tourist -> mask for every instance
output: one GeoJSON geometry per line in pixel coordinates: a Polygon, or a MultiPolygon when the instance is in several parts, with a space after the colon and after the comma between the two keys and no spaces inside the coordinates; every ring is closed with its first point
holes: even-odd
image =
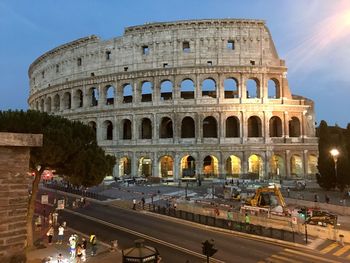
{"type": "Polygon", "coordinates": [[[57,244],[62,244],[64,237],[64,230],[65,230],[63,226],[61,224],[58,228],[58,239],[57,244]]]}
{"type": "Polygon", "coordinates": [[[70,253],[71,257],[70,257],[72,260],[75,259],[76,255],[76,237],[72,234],[69,239],[70,253]]]}
{"type": "Polygon", "coordinates": [[[97,242],[96,235],[92,235],[94,234],[90,235],[89,244],[90,242],[91,248],[91,256],[95,256],[97,252],[97,242]]]}
{"type": "Polygon", "coordinates": [[[48,236],[48,244],[50,245],[52,244],[52,240],[54,235],[54,229],[52,225],[49,227],[49,229],[46,235],[48,236]]]}
{"type": "Polygon", "coordinates": [[[131,209],[136,210],[136,202],[137,204],[136,199],[133,199],[133,208],[131,209]]]}

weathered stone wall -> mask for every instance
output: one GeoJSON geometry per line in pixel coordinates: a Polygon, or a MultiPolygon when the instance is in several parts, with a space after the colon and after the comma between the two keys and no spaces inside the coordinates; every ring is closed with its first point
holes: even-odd
{"type": "Polygon", "coordinates": [[[10,262],[15,257],[19,258],[24,257],[24,250],[26,242],[26,218],[28,202],[28,189],[31,179],[27,174],[29,170],[29,153],[30,147],[38,146],[42,145],[42,135],[0,133],[0,263],[10,262]]]}

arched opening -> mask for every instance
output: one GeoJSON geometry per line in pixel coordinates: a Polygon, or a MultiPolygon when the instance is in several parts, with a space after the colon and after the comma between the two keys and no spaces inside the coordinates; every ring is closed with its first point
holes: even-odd
{"type": "Polygon", "coordinates": [[[262,177],[263,177],[263,162],[262,158],[259,155],[253,154],[248,158],[248,171],[252,178],[254,178],[258,179],[262,177]]]}
{"type": "Polygon", "coordinates": [[[279,84],[278,80],[274,79],[270,79],[268,82],[268,98],[270,98],[275,99],[280,98],[280,93],[279,84]]]}
{"type": "Polygon", "coordinates": [[[276,116],[273,116],[269,121],[269,136],[272,137],[282,137],[282,122],[280,118],[276,116]]]}
{"type": "Polygon", "coordinates": [[[203,137],[206,138],[217,138],[217,123],[216,119],[212,116],[207,116],[203,121],[203,137]]]}
{"type": "Polygon", "coordinates": [[[159,163],[159,169],[161,177],[164,178],[173,177],[173,158],[170,156],[166,156],[168,155],[161,157],[159,163]]]}
{"type": "Polygon", "coordinates": [[[124,140],[128,140],[132,139],[132,130],[131,121],[128,119],[124,119],[122,123],[123,130],[122,131],[122,139],[124,140]]]}
{"type": "Polygon", "coordinates": [[[43,112],[44,112],[44,99],[41,99],[40,102],[40,111],[43,112]]]}
{"type": "Polygon", "coordinates": [[[195,89],[194,82],[190,79],[184,79],[181,83],[180,93],[181,93],[180,95],[182,99],[194,99],[195,89]]]}
{"type": "Polygon", "coordinates": [[[112,105],[114,104],[115,90],[114,86],[110,85],[109,85],[105,87],[105,91],[106,105],[112,105]]]}
{"type": "Polygon", "coordinates": [[[262,137],[262,132],[261,121],[259,117],[255,116],[251,116],[248,120],[248,137],[262,137]]]}
{"type": "Polygon", "coordinates": [[[246,83],[246,88],[247,98],[260,98],[260,92],[258,82],[256,79],[248,79],[246,83]]]}
{"type": "Polygon", "coordinates": [[[46,98],[45,106],[46,110],[46,112],[50,113],[52,109],[51,108],[51,97],[47,97],[49,98],[46,98]]]}
{"type": "Polygon", "coordinates": [[[218,97],[216,95],[216,83],[213,79],[209,78],[207,79],[205,79],[202,84],[202,97],[206,96],[214,98],[218,97]]]}
{"type": "Polygon", "coordinates": [[[196,173],[195,171],[196,171],[195,159],[192,156],[188,155],[186,156],[184,156],[181,160],[181,173],[182,177],[195,177],[196,173]]]}
{"type": "Polygon", "coordinates": [[[104,131],[104,140],[113,140],[113,125],[111,121],[106,121],[103,123],[104,131]]]}
{"type": "Polygon", "coordinates": [[[182,121],[181,126],[181,138],[194,138],[195,136],[195,124],[194,120],[190,117],[186,116],[182,121]]]}
{"type": "Polygon", "coordinates": [[[74,96],[74,103],[77,108],[79,108],[83,107],[83,94],[82,90],[79,89],[75,91],[74,96]]]}
{"type": "Polygon", "coordinates": [[[39,111],[39,101],[36,101],[35,106],[35,110],[39,111]]]}
{"type": "Polygon", "coordinates": [[[160,99],[163,100],[172,100],[172,95],[173,85],[171,81],[167,80],[163,81],[162,80],[160,87],[160,99]]]}
{"type": "Polygon", "coordinates": [[[91,106],[93,107],[98,106],[98,102],[99,98],[98,89],[94,87],[92,87],[89,92],[91,102],[91,106]]]}
{"type": "Polygon", "coordinates": [[[209,155],[205,157],[203,161],[203,171],[202,171],[205,177],[217,177],[218,175],[218,159],[214,156],[210,155],[209,157],[209,155]]]}
{"type": "Polygon", "coordinates": [[[292,117],[290,121],[289,122],[289,136],[292,137],[300,137],[301,133],[300,128],[300,122],[298,118],[296,117],[292,117]]]}
{"type": "Polygon", "coordinates": [[[60,97],[57,93],[54,97],[54,102],[53,100],[54,104],[54,111],[56,112],[60,110],[60,97]]]}
{"type": "Polygon", "coordinates": [[[126,176],[131,175],[131,162],[129,158],[127,157],[122,157],[119,161],[119,175],[122,176],[126,176]]]}
{"type": "Polygon", "coordinates": [[[314,174],[318,173],[317,164],[318,166],[318,159],[316,155],[310,154],[308,157],[308,169],[307,167],[308,174],[316,175],[314,174]]]}
{"type": "Polygon", "coordinates": [[[152,139],[152,124],[151,120],[147,118],[143,118],[141,122],[141,139],[152,139]]]}
{"type": "Polygon", "coordinates": [[[269,161],[269,165],[270,169],[269,178],[273,179],[276,178],[280,179],[281,178],[285,177],[285,167],[284,160],[281,156],[277,155],[273,154],[275,155],[272,155],[269,161]]]}
{"type": "Polygon", "coordinates": [[[163,117],[161,121],[160,130],[159,135],[160,133],[160,138],[173,138],[173,128],[172,121],[171,119],[167,117],[163,117]]]}
{"type": "Polygon", "coordinates": [[[240,129],[239,120],[238,118],[234,116],[231,116],[226,119],[226,136],[227,138],[240,137],[240,129]]]}
{"type": "Polygon", "coordinates": [[[123,103],[132,103],[133,99],[133,95],[132,86],[129,84],[125,84],[123,87],[123,103]]]}
{"type": "Polygon", "coordinates": [[[225,99],[234,98],[238,98],[239,96],[238,85],[238,81],[234,78],[226,78],[224,82],[224,95],[225,99]]]}
{"type": "Polygon", "coordinates": [[[152,175],[152,160],[148,157],[141,157],[139,160],[138,175],[144,177],[151,177],[152,175]]]}
{"type": "Polygon", "coordinates": [[[88,126],[90,126],[93,130],[95,135],[96,135],[97,127],[96,122],[92,121],[91,120],[88,124],[88,126]]]}
{"type": "Polygon", "coordinates": [[[290,161],[291,176],[294,177],[298,178],[302,177],[303,173],[303,165],[302,158],[298,155],[292,155],[290,161]]]}
{"type": "Polygon", "coordinates": [[[144,81],[146,82],[142,82],[141,89],[141,102],[151,102],[152,100],[152,83],[148,81],[144,81]]]}
{"type": "Polygon", "coordinates": [[[67,92],[65,92],[63,98],[64,109],[71,109],[71,93],[67,92]]]}
{"type": "Polygon", "coordinates": [[[231,177],[239,177],[241,173],[241,159],[238,157],[234,155],[232,155],[227,158],[225,166],[226,174],[231,177]]]}

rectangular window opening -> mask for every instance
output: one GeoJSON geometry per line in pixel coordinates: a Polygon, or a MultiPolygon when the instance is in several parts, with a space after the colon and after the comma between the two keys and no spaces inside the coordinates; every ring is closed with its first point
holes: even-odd
{"type": "Polygon", "coordinates": [[[190,52],[190,43],[187,41],[183,42],[183,46],[182,44],[183,48],[183,52],[187,53],[190,52]]]}
{"type": "Polygon", "coordinates": [[[124,67],[124,72],[127,72],[128,71],[128,67],[124,67]]]}
{"type": "Polygon", "coordinates": [[[59,73],[59,65],[57,63],[56,68],[56,73],[59,73]]]}
{"type": "Polygon", "coordinates": [[[79,58],[77,60],[77,65],[80,66],[82,65],[82,60],[83,59],[79,58]]]}
{"type": "Polygon", "coordinates": [[[144,55],[148,55],[149,53],[149,47],[147,46],[142,46],[142,54],[144,55]]]}
{"type": "Polygon", "coordinates": [[[42,71],[42,77],[44,80],[45,76],[45,71],[42,71]]]}
{"type": "Polygon", "coordinates": [[[106,51],[106,60],[110,60],[111,56],[111,51],[106,51]]]}
{"type": "Polygon", "coordinates": [[[212,66],[212,61],[207,61],[207,65],[210,66],[212,66]]]}
{"type": "Polygon", "coordinates": [[[234,50],[235,49],[235,45],[234,40],[228,40],[227,43],[227,49],[232,50],[234,50]]]}
{"type": "Polygon", "coordinates": [[[250,64],[253,65],[255,65],[255,61],[254,60],[250,60],[250,64]]]}
{"type": "Polygon", "coordinates": [[[93,71],[90,75],[92,77],[96,76],[95,75],[93,71]]]}
{"type": "Polygon", "coordinates": [[[163,63],[163,68],[168,68],[169,67],[168,63],[163,63]]]}

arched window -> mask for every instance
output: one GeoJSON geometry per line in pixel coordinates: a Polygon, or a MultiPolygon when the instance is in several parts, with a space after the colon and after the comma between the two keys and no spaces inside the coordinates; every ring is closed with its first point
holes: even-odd
{"type": "Polygon", "coordinates": [[[260,92],[258,82],[256,79],[248,79],[246,83],[246,88],[247,98],[260,98],[260,92]]]}
{"type": "Polygon", "coordinates": [[[313,174],[314,176],[317,172],[318,174],[317,164],[318,166],[318,159],[316,155],[310,154],[308,157],[308,174],[313,174]]]}
{"type": "Polygon", "coordinates": [[[65,92],[63,98],[64,109],[71,109],[71,93],[69,92],[65,92]]]}
{"type": "Polygon", "coordinates": [[[203,161],[203,174],[207,177],[214,177],[218,176],[218,159],[214,156],[209,155],[205,157],[203,161]]]}
{"type": "Polygon", "coordinates": [[[132,130],[131,121],[128,119],[124,119],[122,123],[123,128],[122,135],[122,139],[124,140],[128,140],[132,139],[132,130]]]}
{"type": "Polygon", "coordinates": [[[276,178],[281,178],[285,177],[285,168],[284,159],[280,156],[275,154],[273,155],[272,155],[269,161],[269,165],[270,169],[269,177],[273,179],[273,178],[278,177],[276,178]]]}
{"type": "Polygon", "coordinates": [[[193,81],[190,79],[185,79],[181,82],[181,86],[180,90],[181,94],[181,98],[186,99],[194,99],[195,89],[193,81]]]}
{"type": "Polygon", "coordinates": [[[280,91],[279,84],[278,80],[274,79],[270,79],[268,82],[268,97],[274,99],[280,98],[280,91]]]}
{"type": "Polygon", "coordinates": [[[186,116],[182,121],[181,126],[181,138],[194,138],[195,136],[195,124],[194,120],[190,117],[186,116]]]}
{"type": "Polygon", "coordinates": [[[139,160],[138,174],[139,176],[148,177],[152,176],[152,159],[147,156],[143,157],[142,156],[139,160]]]}
{"type": "Polygon", "coordinates": [[[211,116],[207,116],[203,121],[203,137],[206,138],[217,138],[217,122],[215,118],[211,116]]]}
{"type": "Polygon", "coordinates": [[[105,121],[103,126],[105,130],[104,140],[113,140],[113,125],[111,121],[105,121]]]}
{"type": "Polygon", "coordinates": [[[173,128],[172,121],[171,119],[167,117],[163,117],[161,121],[160,130],[160,138],[173,138],[173,128]]]}
{"type": "Polygon", "coordinates": [[[122,176],[126,176],[131,174],[131,160],[127,157],[122,157],[119,161],[119,175],[122,176]]]}
{"type": "Polygon", "coordinates": [[[224,95],[225,99],[228,98],[238,98],[239,96],[238,85],[238,81],[234,78],[226,78],[224,82],[224,95]]]}
{"type": "Polygon", "coordinates": [[[96,131],[97,127],[95,122],[94,121],[90,121],[88,124],[88,126],[90,126],[93,130],[96,136],[96,131]]]}
{"type": "Polygon", "coordinates": [[[40,111],[43,112],[44,112],[44,99],[41,99],[40,102],[40,111]]]}
{"type": "Polygon", "coordinates": [[[75,91],[74,96],[74,105],[78,108],[84,107],[83,106],[83,94],[82,90],[79,89],[75,91]]]}
{"type": "Polygon", "coordinates": [[[162,178],[173,177],[173,164],[174,162],[172,157],[166,155],[161,157],[159,163],[159,170],[162,178]]]}
{"type": "Polygon", "coordinates": [[[56,112],[60,110],[60,97],[57,93],[54,97],[54,111],[56,112]]]}
{"type": "Polygon", "coordinates": [[[241,162],[240,158],[234,155],[231,155],[231,156],[227,158],[225,167],[226,171],[226,173],[230,176],[235,177],[239,177],[239,176],[241,172],[241,162]]]}
{"type": "Polygon", "coordinates": [[[262,170],[263,172],[263,162],[262,158],[259,155],[253,154],[248,158],[248,172],[252,174],[254,177],[254,174],[256,179],[261,179],[259,178],[263,176],[262,170]]]}
{"type": "Polygon", "coordinates": [[[229,138],[236,137],[240,137],[240,127],[238,118],[234,116],[231,116],[226,119],[226,137],[229,138]]]}
{"type": "Polygon", "coordinates": [[[152,124],[151,120],[147,118],[143,118],[141,122],[141,139],[152,139],[152,124]]]}
{"type": "Polygon", "coordinates": [[[163,100],[172,100],[172,95],[173,85],[171,81],[167,80],[163,81],[162,80],[160,87],[160,99],[163,100]]]}
{"type": "Polygon", "coordinates": [[[146,81],[142,83],[141,88],[141,102],[148,102],[152,101],[152,83],[148,81],[146,81]]]}
{"type": "Polygon", "coordinates": [[[133,95],[132,86],[129,84],[125,84],[123,87],[123,103],[132,103],[133,99],[133,95]]]}
{"type": "Polygon", "coordinates": [[[301,133],[300,128],[300,122],[298,118],[296,117],[292,117],[290,121],[289,122],[289,136],[292,137],[300,137],[301,133]]]}
{"type": "Polygon", "coordinates": [[[112,105],[114,104],[115,90],[114,86],[110,85],[109,85],[105,87],[105,91],[106,105],[112,105]]]}
{"type": "Polygon", "coordinates": [[[210,79],[205,79],[202,84],[202,95],[203,97],[206,96],[214,98],[216,98],[216,84],[214,80],[209,78],[210,79]]]}
{"type": "Polygon", "coordinates": [[[294,177],[300,178],[303,174],[303,165],[302,158],[298,155],[294,154],[296,155],[292,155],[290,161],[291,176],[294,177]]]}
{"type": "Polygon", "coordinates": [[[46,98],[45,106],[46,110],[46,112],[50,113],[52,109],[51,108],[51,97],[47,97],[49,98],[46,98]]]}
{"type": "Polygon", "coordinates": [[[261,121],[259,117],[255,116],[251,116],[248,120],[248,137],[262,137],[262,132],[261,121]]]}
{"type": "Polygon", "coordinates": [[[270,137],[282,137],[282,122],[280,118],[276,116],[273,116],[269,121],[269,133],[270,137]]]}
{"type": "Polygon", "coordinates": [[[98,89],[94,87],[93,87],[90,89],[89,96],[90,94],[91,104],[92,107],[97,106],[98,106],[98,102],[99,98],[98,89]]]}
{"type": "Polygon", "coordinates": [[[184,156],[181,160],[181,173],[182,177],[194,177],[195,175],[196,167],[195,160],[192,156],[188,155],[186,156],[184,156]]]}
{"type": "Polygon", "coordinates": [[[39,101],[36,101],[35,106],[35,110],[39,111],[39,101]]]}

